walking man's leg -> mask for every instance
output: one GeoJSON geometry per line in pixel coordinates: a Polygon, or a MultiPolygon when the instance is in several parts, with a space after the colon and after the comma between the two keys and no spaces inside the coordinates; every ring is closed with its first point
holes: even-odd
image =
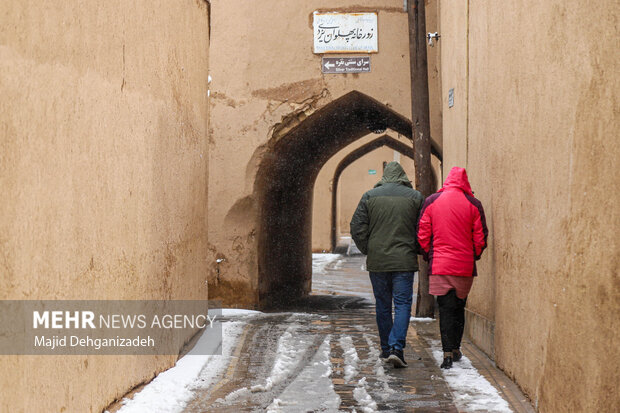
{"type": "Polygon", "coordinates": [[[404,359],[403,350],[406,345],[406,337],[410,321],[412,301],[414,272],[394,272],[392,275],[393,291],[394,309],[394,323],[389,336],[389,345],[392,349],[392,353],[389,358],[396,367],[406,367],[407,365],[404,359]]]}
{"type": "Polygon", "coordinates": [[[380,338],[382,352],[381,357],[387,359],[390,350],[389,341],[389,336],[393,326],[392,313],[392,278],[390,273],[374,272],[370,272],[370,276],[376,303],[376,320],[380,338]]]}

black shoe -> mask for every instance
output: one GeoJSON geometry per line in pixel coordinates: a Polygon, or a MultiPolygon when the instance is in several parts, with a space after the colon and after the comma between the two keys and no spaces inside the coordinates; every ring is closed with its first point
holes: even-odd
{"type": "Polygon", "coordinates": [[[449,369],[452,367],[453,361],[452,357],[450,356],[446,357],[444,357],[443,361],[440,367],[443,369],[449,369]]]}
{"type": "Polygon", "coordinates": [[[392,365],[396,368],[403,368],[408,366],[408,365],[404,359],[403,352],[402,350],[394,349],[392,349],[388,358],[388,362],[392,363],[392,365]]]}
{"type": "Polygon", "coordinates": [[[462,358],[462,354],[460,350],[456,349],[458,350],[452,350],[452,358],[454,362],[458,362],[462,358]]]}
{"type": "Polygon", "coordinates": [[[381,361],[386,362],[387,362],[390,354],[390,351],[382,351],[380,357],[379,357],[381,361]]]}

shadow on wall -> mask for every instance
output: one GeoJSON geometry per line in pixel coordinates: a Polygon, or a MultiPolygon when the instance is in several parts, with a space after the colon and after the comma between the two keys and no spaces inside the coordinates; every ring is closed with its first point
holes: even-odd
{"type": "MultiPolygon", "coordinates": [[[[337,225],[338,191],[338,186],[341,174],[347,167],[358,159],[371,152],[383,146],[386,146],[412,159],[414,158],[414,153],[413,146],[408,146],[386,134],[356,149],[342,159],[336,167],[332,180],[333,184],[332,191],[330,236],[331,236],[331,249],[334,253],[336,249],[338,232],[337,225]]],[[[432,154],[441,160],[441,154],[434,145],[431,149],[432,154]]],[[[437,188],[437,177],[434,169],[432,169],[433,180],[432,187],[437,188]]]]}
{"type": "MultiPolygon", "coordinates": [[[[344,147],[371,132],[380,133],[389,128],[411,139],[411,121],[374,99],[357,91],[353,91],[333,101],[308,117],[285,134],[271,139],[259,165],[254,188],[254,197],[257,201],[258,223],[258,284],[259,306],[264,309],[284,306],[309,293],[311,289],[311,234],[313,186],[319,171],[326,161],[344,147]]],[[[438,146],[433,142],[433,150],[439,154],[438,146]]]]}

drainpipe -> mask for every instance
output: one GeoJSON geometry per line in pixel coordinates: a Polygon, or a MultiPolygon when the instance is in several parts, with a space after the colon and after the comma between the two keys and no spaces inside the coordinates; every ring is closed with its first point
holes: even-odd
{"type": "MultiPolygon", "coordinates": [[[[426,40],[425,13],[425,5],[424,0],[407,0],[407,7],[409,26],[409,36],[412,108],[412,130],[415,171],[415,187],[426,197],[434,192],[432,173],[428,82],[426,40]]],[[[428,265],[420,257],[419,262],[418,292],[416,304],[416,317],[433,317],[435,305],[434,297],[429,294],[428,265]]]]}

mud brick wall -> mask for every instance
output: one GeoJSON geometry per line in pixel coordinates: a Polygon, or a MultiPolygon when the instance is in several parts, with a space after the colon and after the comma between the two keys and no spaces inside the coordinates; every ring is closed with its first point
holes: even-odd
{"type": "MultiPolygon", "coordinates": [[[[0,206],[0,299],[206,299],[207,245],[207,92],[209,35],[207,2],[195,0],[169,1],[44,2],[9,0],[0,3],[0,206]]],[[[126,391],[174,364],[176,357],[162,356],[0,356],[0,412],[98,412],[126,391]]]]}

